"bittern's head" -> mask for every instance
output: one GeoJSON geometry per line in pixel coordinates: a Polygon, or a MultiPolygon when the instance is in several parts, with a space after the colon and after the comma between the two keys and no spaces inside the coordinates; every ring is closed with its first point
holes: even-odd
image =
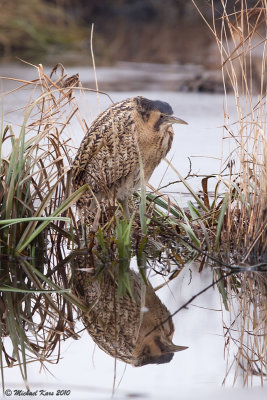
{"type": "Polygon", "coordinates": [[[149,364],[159,364],[171,362],[175,352],[183,351],[189,347],[176,345],[172,341],[174,333],[174,325],[169,311],[161,301],[150,284],[146,288],[146,293],[145,302],[146,310],[143,315],[135,347],[133,353],[133,357],[132,364],[135,366],[141,366],[149,364]]]}
{"type": "Polygon", "coordinates": [[[173,112],[172,108],[168,103],[157,100],[150,100],[143,97],[139,96],[135,98],[137,106],[137,110],[144,123],[149,125],[153,130],[158,131],[166,128],[166,127],[176,123],[181,124],[188,124],[185,121],[177,117],[173,116],[173,112]]]}
{"type": "MultiPolygon", "coordinates": [[[[174,326],[171,317],[163,323],[160,319],[156,320],[154,317],[163,310],[158,310],[155,316],[155,310],[149,310],[144,314],[137,341],[136,346],[133,352],[133,365],[137,366],[141,366],[149,364],[158,364],[167,363],[171,361],[175,353],[189,348],[186,346],[180,346],[173,344],[172,340],[174,332],[174,326]]],[[[160,304],[155,297],[154,300],[160,304]]],[[[166,310],[168,314],[167,308],[166,310]]]]}

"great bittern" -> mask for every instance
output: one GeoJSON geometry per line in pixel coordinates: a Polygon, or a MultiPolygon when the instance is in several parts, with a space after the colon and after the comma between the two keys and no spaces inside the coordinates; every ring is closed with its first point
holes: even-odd
{"type": "Polygon", "coordinates": [[[96,344],[108,354],[134,366],[142,366],[148,364],[158,364],[170,362],[175,352],[186,350],[187,346],[177,346],[172,343],[174,328],[172,319],[168,310],[155,293],[149,282],[146,287],[144,299],[144,309],[142,314],[142,279],[140,275],[131,270],[129,271],[131,283],[132,297],[128,292],[123,296],[118,297],[117,292],[118,281],[116,275],[118,269],[111,273],[105,270],[101,279],[92,277],[86,270],[88,266],[85,257],[76,257],[73,284],[73,290],[77,297],[88,306],[89,312],[81,314],[82,320],[90,335],[96,344]]]}
{"type": "Polygon", "coordinates": [[[171,148],[174,132],[171,124],[187,124],[186,122],[172,115],[173,111],[170,105],[166,102],[150,100],[140,96],[124,100],[111,106],[101,114],[97,118],[92,124],[83,140],[73,163],[73,182],[75,190],[87,182],[92,190],[82,197],[78,204],[79,208],[92,210],[92,192],[99,202],[115,198],[121,202],[125,211],[128,216],[128,199],[141,185],[140,169],[142,164],[145,183],[149,180],[155,168],[166,155],[171,148]]]}

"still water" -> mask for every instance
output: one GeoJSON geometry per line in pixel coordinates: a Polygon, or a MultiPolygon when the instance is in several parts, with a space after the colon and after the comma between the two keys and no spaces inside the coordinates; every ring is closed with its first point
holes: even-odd
{"type": "MultiPolygon", "coordinates": [[[[40,369],[38,364],[28,364],[28,379],[31,384],[31,390],[44,390],[55,393],[46,397],[56,398],[57,389],[69,391],[61,396],[73,399],[107,399],[115,391],[116,398],[126,398],[133,396],[146,399],[175,399],[214,398],[214,395],[222,399],[227,395],[220,387],[225,375],[226,367],[224,351],[223,318],[227,318],[227,314],[222,315],[222,306],[219,295],[216,288],[208,291],[193,301],[188,307],[177,314],[173,319],[175,330],[173,341],[176,345],[188,346],[187,350],[176,353],[170,364],[148,365],[136,368],[113,359],[96,346],[86,331],[82,331],[80,340],[68,340],[62,344],[60,363],[54,365],[46,364],[48,370],[40,369]]],[[[223,107],[225,99],[223,95],[153,91],[143,91],[135,92],[109,92],[114,102],[137,95],[168,102],[172,107],[175,115],[188,122],[188,126],[174,125],[175,134],[174,142],[168,158],[184,177],[189,171],[189,156],[192,164],[191,174],[218,174],[223,167],[223,161],[230,149],[228,141],[222,138],[222,126],[224,122],[223,107]]],[[[170,312],[174,312],[189,299],[212,281],[212,273],[209,269],[198,274],[198,266],[193,264],[185,267],[180,276],[157,293],[170,312]]],[[[98,103],[96,94],[88,93],[79,99],[88,125],[97,115],[99,110],[103,110],[111,104],[107,97],[101,96],[98,103]]],[[[9,96],[3,99],[6,122],[20,123],[24,111],[19,109],[25,103],[25,94],[19,91],[15,97],[9,96]],[[7,113],[16,110],[12,115],[7,113]]],[[[151,177],[151,184],[156,188],[178,179],[176,174],[163,161],[151,177]]],[[[5,371],[6,388],[23,389],[23,385],[18,367],[5,371]]],[[[83,135],[80,127],[74,125],[70,128],[73,141],[78,147],[83,135]]],[[[180,183],[165,191],[174,196],[178,202],[185,190],[180,183]]],[[[229,98],[229,112],[234,121],[234,98],[229,98]]],[[[163,283],[159,276],[151,276],[152,286],[163,283]]],[[[198,190],[199,179],[193,177],[189,183],[198,190]]],[[[23,78],[24,70],[17,70],[17,76],[23,78]]],[[[258,399],[263,398],[264,393],[258,390],[258,399]]],[[[81,321],[75,330],[84,329],[81,321]]],[[[233,395],[237,398],[237,392],[230,392],[227,396],[233,395]]],[[[4,91],[11,87],[5,83],[4,91]]],[[[80,71],[78,67],[69,73],[80,71]]],[[[241,392],[242,399],[248,395],[241,392]]]]}

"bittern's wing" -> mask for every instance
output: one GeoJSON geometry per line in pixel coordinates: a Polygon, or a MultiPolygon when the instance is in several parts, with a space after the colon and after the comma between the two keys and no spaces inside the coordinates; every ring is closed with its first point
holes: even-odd
{"type": "Polygon", "coordinates": [[[95,193],[109,189],[133,172],[138,167],[139,163],[137,144],[134,129],[134,122],[132,119],[132,108],[130,100],[126,100],[111,107],[103,113],[95,120],[82,142],[73,164],[73,181],[76,188],[87,182],[95,193]]]}

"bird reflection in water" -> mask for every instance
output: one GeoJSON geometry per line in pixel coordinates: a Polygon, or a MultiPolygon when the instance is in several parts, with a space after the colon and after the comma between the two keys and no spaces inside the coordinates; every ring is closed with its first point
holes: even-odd
{"type": "Polygon", "coordinates": [[[174,325],[168,310],[155,293],[150,283],[145,286],[145,291],[141,291],[144,286],[141,276],[130,269],[130,275],[133,298],[128,292],[123,296],[118,296],[117,286],[118,280],[108,271],[103,273],[100,278],[92,278],[91,274],[86,271],[85,258],[79,256],[76,260],[77,265],[74,273],[73,288],[76,295],[89,307],[89,311],[81,315],[82,321],[93,340],[105,353],[134,366],[142,366],[148,364],[160,364],[170,362],[175,352],[188,349],[184,346],[177,346],[172,343],[174,331],[174,325]],[[169,317],[168,321],[161,323],[169,317]]]}

